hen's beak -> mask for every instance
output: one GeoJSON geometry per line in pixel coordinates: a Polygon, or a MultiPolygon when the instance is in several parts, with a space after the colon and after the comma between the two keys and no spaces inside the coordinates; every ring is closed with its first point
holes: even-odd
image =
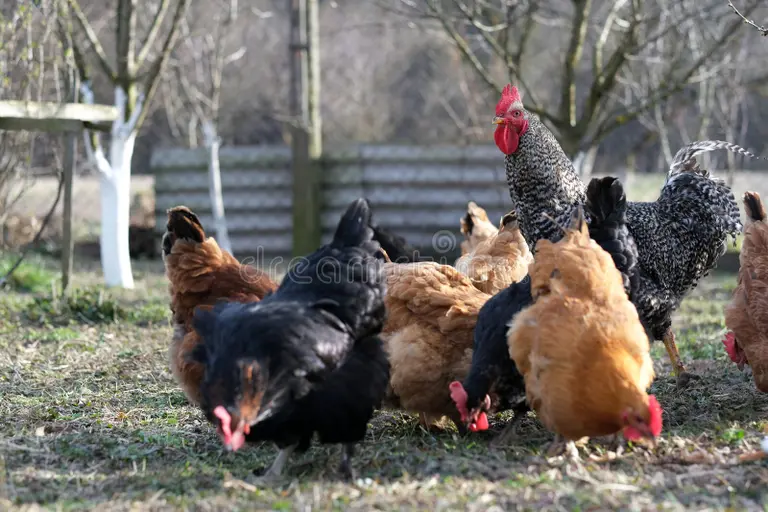
{"type": "Polygon", "coordinates": [[[493,118],[492,123],[497,125],[505,123],[503,117],[497,116],[493,118]]]}

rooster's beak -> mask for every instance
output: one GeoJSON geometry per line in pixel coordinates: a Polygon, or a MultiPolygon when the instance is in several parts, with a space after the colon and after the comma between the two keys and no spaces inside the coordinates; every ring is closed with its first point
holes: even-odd
{"type": "Polygon", "coordinates": [[[502,124],[504,123],[504,119],[502,117],[498,116],[497,116],[493,118],[492,123],[493,124],[502,124]]]}

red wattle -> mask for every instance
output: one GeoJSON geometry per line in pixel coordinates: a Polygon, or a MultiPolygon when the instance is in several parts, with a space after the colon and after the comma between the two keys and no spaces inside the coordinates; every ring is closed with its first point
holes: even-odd
{"type": "Polygon", "coordinates": [[[507,124],[500,124],[495,131],[494,138],[496,144],[500,151],[506,155],[511,155],[517,150],[519,143],[519,139],[518,135],[511,125],[507,124]]]}
{"type": "Polygon", "coordinates": [[[477,420],[470,425],[468,429],[472,432],[475,432],[488,430],[489,426],[488,418],[485,412],[481,412],[478,416],[477,420]]]}

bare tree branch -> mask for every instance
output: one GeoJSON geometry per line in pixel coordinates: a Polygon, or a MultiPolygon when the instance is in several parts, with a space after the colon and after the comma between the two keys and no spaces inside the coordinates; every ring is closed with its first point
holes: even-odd
{"type": "Polygon", "coordinates": [[[170,0],[162,0],[153,18],[145,40],[141,47],[138,55],[136,59],[136,68],[141,69],[152,49],[156,40],[163,22],[170,6],[170,0]]]}
{"type": "Polygon", "coordinates": [[[576,115],[576,89],[575,76],[576,68],[581,58],[587,30],[587,23],[592,0],[574,0],[574,14],[568,47],[566,51],[561,90],[560,119],[566,121],[569,126],[575,126],[577,122],[576,115]]]}
{"type": "Polygon", "coordinates": [[[731,0],[729,0],[728,4],[733,10],[743,21],[745,23],[755,28],[760,31],[763,36],[768,36],[768,28],[757,24],[752,20],[748,18],[737,9],[734,5],[731,0]]]}
{"type": "Polygon", "coordinates": [[[138,117],[136,121],[136,128],[141,127],[148,113],[152,98],[158,86],[159,78],[168,60],[178,38],[181,22],[185,15],[191,0],[179,0],[171,23],[171,27],[157,58],[153,64],[146,77],[144,83],[144,92],[145,100],[138,117]]]}
{"type": "Polygon", "coordinates": [[[84,33],[89,43],[90,48],[95,54],[102,70],[110,79],[115,80],[116,74],[109,62],[109,60],[95,32],[85,16],[77,1],[78,0],[67,0],[67,3],[74,13],[77,21],[84,33]]]}

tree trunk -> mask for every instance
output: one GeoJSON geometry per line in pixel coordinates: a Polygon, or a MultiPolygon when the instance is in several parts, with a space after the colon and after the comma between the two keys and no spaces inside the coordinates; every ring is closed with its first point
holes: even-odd
{"type": "Polygon", "coordinates": [[[134,283],[132,273],[129,246],[130,195],[131,177],[131,163],[137,133],[133,130],[129,134],[114,133],[110,142],[109,155],[110,170],[101,174],[101,233],[100,237],[101,253],[101,261],[106,285],[111,287],[134,288],[134,283]]]}
{"type": "Polygon", "coordinates": [[[598,146],[591,146],[585,151],[581,151],[577,152],[572,161],[575,169],[581,180],[585,183],[590,180],[595,162],[598,149],[598,146]]]}
{"type": "Polygon", "coordinates": [[[232,253],[231,243],[229,238],[224,206],[221,181],[219,155],[220,141],[214,124],[207,120],[203,120],[203,128],[206,139],[206,146],[208,150],[209,162],[209,191],[212,213],[216,235],[216,240],[220,247],[229,252],[232,253]]]}

